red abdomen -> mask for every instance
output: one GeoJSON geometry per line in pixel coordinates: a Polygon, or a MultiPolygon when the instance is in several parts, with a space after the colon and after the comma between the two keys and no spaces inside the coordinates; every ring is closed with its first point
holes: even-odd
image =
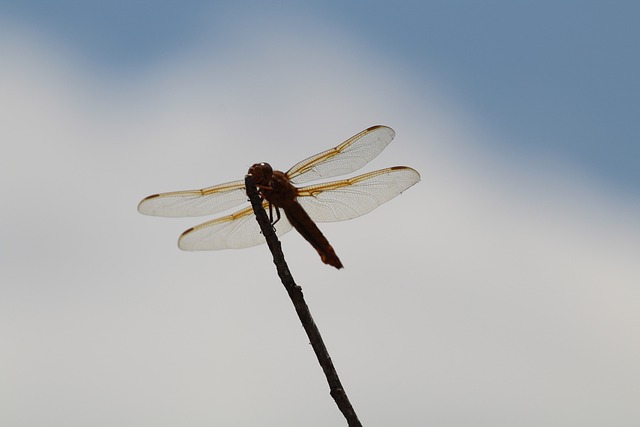
{"type": "Polygon", "coordinates": [[[295,199],[282,206],[287,218],[294,228],[316,249],[324,263],[335,267],[339,269],[343,267],[341,262],[326,238],[317,226],[302,207],[295,199]]]}

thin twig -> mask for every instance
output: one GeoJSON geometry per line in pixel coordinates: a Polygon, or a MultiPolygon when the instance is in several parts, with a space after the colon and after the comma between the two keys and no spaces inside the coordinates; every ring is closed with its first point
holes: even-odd
{"type": "Polygon", "coordinates": [[[261,230],[266,239],[279,275],[284,286],[291,299],[296,311],[307,334],[314,351],[327,379],[330,389],[330,394],[345,417],[349,427],[362,427],[341,383],[323,340],[304,299],[301,287],[296,285],[285,261],[280,242],[277,237],[266,213],[262,205],[262,201],[255,186],[251,175],[245,175],[245,187],[261,230]]]}

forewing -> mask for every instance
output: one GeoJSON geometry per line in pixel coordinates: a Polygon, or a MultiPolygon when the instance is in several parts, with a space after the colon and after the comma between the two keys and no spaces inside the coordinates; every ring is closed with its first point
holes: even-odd
{"type": "Polygon", "coordinates": [[[302,183],[347,174],[359,169],[374,158],[393,140],[395,133],[390,127],[378,125],[369,128],[348,139],[340,145],[299,162],[286,173],[292,183],[302,183]]]}
{"type": "MultiPolygon", "coordinates": [[[[180,237],[178,243],[179,248],[186,251],[230,249],[236,249],[249,247],[265,243],[265,239],[255,218],[252,207],[251,206],[227,216],[222,217],[203,223],[184,232],[180,237]]],[[[283,213],[280,219],[275,225],[276,233],[279,237],[293,228],[283,213]]],[[[268,204],[264,201],[263,205],[267,210],[268,204]]]]}
{"type": "Polygon", "coordinates": [[[420,173],[409,167],[397,166],[371,172],[348,179],[304,187],[298,190],[298,201],[314,221],[321,222],[341,221],[355,218],[369,212],[400,194],[420,180],[420,173]]]}
{"type": "Polygon", "coordinates": [[[247,200],[244,184],[244,181],[234,181],[215,186],[198,190],[193,190],[170,192],[152,195],[147,197],[140,202],[138,206],[138,211],[143,214],[147,215],[167,217],[187,217],[208,215],[226,210],[239,205],[247,200]]]}

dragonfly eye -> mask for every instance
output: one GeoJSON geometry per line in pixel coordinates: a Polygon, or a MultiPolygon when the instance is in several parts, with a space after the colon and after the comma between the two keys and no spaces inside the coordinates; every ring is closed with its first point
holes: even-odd
{"type": "Polygon", "coordinates": [[[272,167],[267,163],[263,162],[261,163],[257,163],[250,167],[248,173],[253,176],[255,183],[259,185],[268,185],[271,179],[273,172],[272,167]]]}

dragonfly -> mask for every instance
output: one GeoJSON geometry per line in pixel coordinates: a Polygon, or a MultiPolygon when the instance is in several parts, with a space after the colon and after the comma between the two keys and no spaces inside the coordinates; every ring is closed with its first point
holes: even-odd
{"type": "MultiPolygon", "coordinates": [[[[408,166],[395,166],[336,181],[299,186],[305,183],[348,174],[357,171],[381,153],[395,137],[395,131],[388,126],[377,125],[368,128],[348,139],[339,145],[298,162],[285,173],[271,168],[268,163],[256,163],[249,169],[261,197],[264,209],[269,209],[271,222],[278,236],[283,235],[294,228],[315,248],[324,263],[339,269],[343,266],[335,251],[318,227],[316,223],[342,221],[356,218],[369,212],[400,194],[420,180],[420,174],[408,166]],[[280,209],[286,214],[281,216],[280,209]]],[[[228,210],[247,202],[247,198],[244,180],[237,180],[197,190],[175,191],[151,195],[143,199],[138,206],[138,211],[145,215],[168,217],[193,217],[210,215],[228,210]]],[[[266,242],[253,213],[252,207],[248,206],[233,213],[210,220],[187,230],[179,237],[178,244],[179,248],[186,251],[236,249],[251,247],[266,242]]]]}

